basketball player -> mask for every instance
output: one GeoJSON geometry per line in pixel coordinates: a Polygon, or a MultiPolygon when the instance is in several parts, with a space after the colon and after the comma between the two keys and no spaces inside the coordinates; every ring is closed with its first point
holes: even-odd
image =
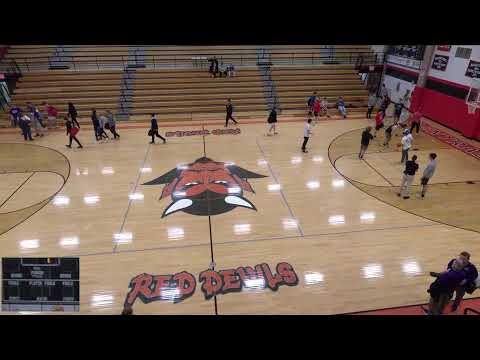
{"type": "Polygon", "coordinates": [[[371,93],[368,99],[368,105],[367,109],[366,118],[369,119],[371,118],[371,114],[377,102],[377,97],[375,93],[371,93]]]}
{"type": "Polygon", "coordinates": [[[418,109],[411,117],[412,120],[411,123],[410,133],[413,133],[413,130],[416,129],[416,133],[418,134],[420,129],[421,119],[422,115],[420,111],[420,109],[418,109]]]}
{"type": "Polygon", "coordinates": [[[79,141],[76,137],[77,132],[78,134],[79,129],[73,125],[73,123],[66,115],[64,118],[65,122],[66,120],[65,126],[66,124],[66,132],[69,137],[69,144],[65,146],[71,149],[72,141],[73,140],[78,144],[78,148],[83,148],[82,144],[79,141]]]}
{"type": "Polygon", "coordinates": [[[306,146],[310,136],[312,135],[311,126],[312,119],[310,117],[305,124],[304,127],[304,140],[301,148],[303,153],[308,153],[307,149],[306,151],[306,146]]]}
{"type": "Polygon", "coordinates": [[[231,119],[236,125],[237,123],[237,121],[232,117],[234,109],[232,102],[231,104],[231,99],[227,99],[226,110],[226,118],[225,127],[228,127],[228,121],[231,119]]]}
{"type": "Polygon", "coordinates": [[[429,180],[433,175],[436,169],[437,163],[436,159],[437,155],[435,153],[431,153],[429,156],[430,162],[425,169],[422,176],[421,181],[421,196],[423,199],[425,195],[427,190],[429,180]]]}
{"type": "Polygon", "coordinates": [[[383,145],[385,147],[389,147],[389,143],[391,139],[392,135],[392,132],[395,131],[398,126],[394,123],[390,124],[385,130],[385,139],[383,145]]]}
{"type": "Polygon", "coordinates": [[[312,95],[312,97],[311,95],[307,101],[307,105],[309,110],[308,112],[308,115],[311,116],[313,115],[313,106],[315,102],[317,99],[317,93],[315,90],[312,95]]]}

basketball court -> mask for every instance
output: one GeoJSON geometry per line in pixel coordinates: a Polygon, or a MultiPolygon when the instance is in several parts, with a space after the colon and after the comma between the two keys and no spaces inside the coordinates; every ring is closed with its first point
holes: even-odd
{"type": "Polygon", "coordinates": [[[322,120],[314,127],[307,154],[301,154],[303,121],[279,118],[279,135],[267,137],[265,119],[243,120],[228,133],[222,133],[223,122],[160,124],[160,134],[168,133],[167,144],[149,144],[147,124],[119,125],[120,140],[96,144],[91,127],[83,126],[78,136],[85,149],[66,148],[67,139],[62,129],[27,144],[12,128],[0,133],[0,158],[2,165],[0,188],[0,256],[5,257],[80,257],[80,314],[120,314],[138,275],[172,275],[186,272],[196,278],[196,288],[185,298],[178,299],[178,289],[165,287],[149,300],[132,297],[134,314],[340,314],[413,305],[428,302],[427,288],[433,279],[427,273],[441,270],[449,260],[463,250],[480,254],[480,170],[478,159],[431,135],[432,128],[451,133],[438,125],[425,120],[425,131],[414,135],[413,147],[422,172],[430,152],[438,153],[438,166],[425,200],[417,196],[421,176],[417,174],[410,199],[404,200],[396,196],[403,168],[400,162],[399,137],[393,136],[389,149],[383,149],[383,131],[371,144],[363,162],[357,158],[361,132],[369,123],[367,119],[322,120]],[[265,285],[266,279],[246,281],[241,288],[207,297],[199,274],[211,268],[217,271],[267,264],[273,275],[282,263],[290,264],[298,280],[280,282],[274,288],[265,285]]]}

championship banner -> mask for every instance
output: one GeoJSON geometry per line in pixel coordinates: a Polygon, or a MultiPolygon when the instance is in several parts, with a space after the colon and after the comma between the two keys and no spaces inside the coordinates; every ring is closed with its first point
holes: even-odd
{"type": "Polygon", "coordinates": [[[449,56],[439,55],[435,55],[431,68],[441,71],[445,71],[449,60],[449,56]]]}
{"type": "Polygon", "coordinates": [[[470,62],[468,66],[466,71],[465,76],[473,78],[480,78],[480,62],[470,60],[470,62]]]}

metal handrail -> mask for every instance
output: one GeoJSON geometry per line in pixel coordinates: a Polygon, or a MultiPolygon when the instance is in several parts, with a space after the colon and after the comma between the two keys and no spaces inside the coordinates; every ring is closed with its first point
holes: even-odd
{"type": "MultiPolygon", "coordinates": [[[[337,52],[333,57],[329,54],[315,53],[303,53],[281,52],[269,54],[269,61],[274,65],[285,65],[289,64],[293,65],[320,64],[330,62],[337,62],[341,64],[356,64],[362,57],[362,63],[366,65],[375,65],[379,63],[379,57],[383,64],[385,53],[376,53],[371,52],[357,52],[341,53],[337,52]]],[[[129,61],[123,55],[119,56],[119,60],[109,60],[105,61],[100,57],[94,55],[83,57],[89,61],[80,61],[72,59],[65,61],[57,61],[56,64],[61,65],[78,70],[92,68],[101,69],[116,68],[123,69],[128,67],[129,61]]],[[[167,67],[193,67],[194,58],[204,57],[208,59],[208,55],[199,53],[191,53],[185,56],[171,55],[145,55],[144,59],[141,63],[148,67],[156,68],[164,66],[167,67]]],[[[256,66],[259,58],[257,54],[233,54],[227,57],[224,54],[218,57],[219,61],[226,63],[230,63],[239,66],[256,66]]],[[[50,57],[40,57],[35,60],[17,59],[18,68],[28,71],[35,70],[39,70],[51,66],[50,57]]],[[[0,61],[0,66],[5,62],[0,61]]],[[[80,55],[75,58],[82,58],[80,55]]]]}

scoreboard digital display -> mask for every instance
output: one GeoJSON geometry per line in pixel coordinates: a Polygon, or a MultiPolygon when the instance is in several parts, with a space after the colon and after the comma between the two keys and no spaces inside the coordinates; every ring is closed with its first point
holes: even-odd
{"type": "Polygon", "coordinates": [[[2,311],[79,311],[79,258],[2,258],[2,311]]]}

